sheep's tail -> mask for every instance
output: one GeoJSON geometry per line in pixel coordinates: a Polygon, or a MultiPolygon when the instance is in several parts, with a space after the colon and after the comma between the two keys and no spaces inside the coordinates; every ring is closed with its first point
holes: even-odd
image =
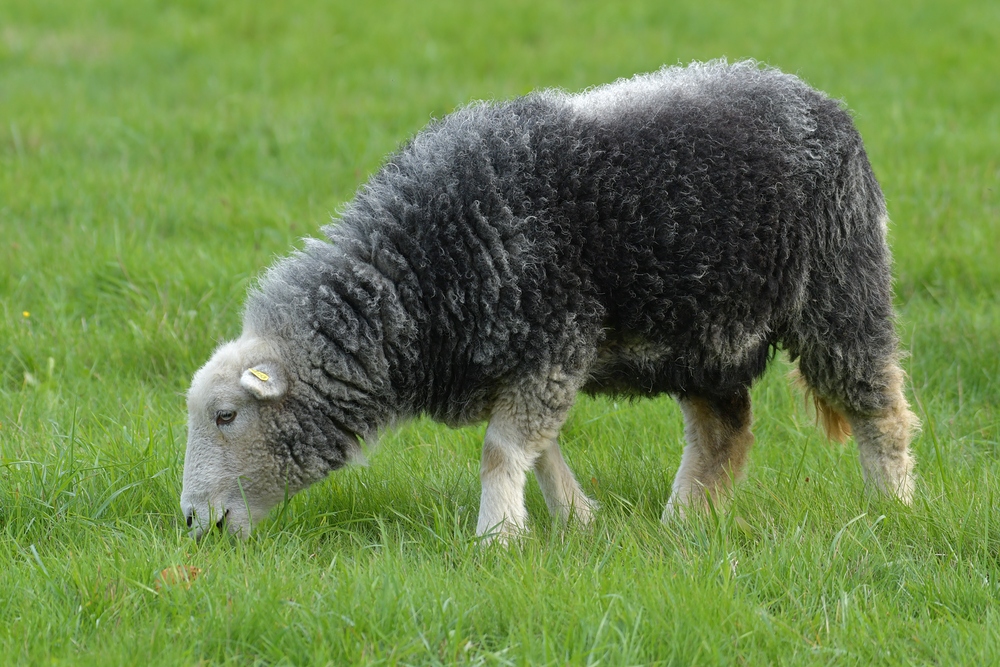
{"type": "Polygon", "coordinates": [[[798,368],[791,370],[790,377],[793,383],[804,391],[806,405],[811,403],[815,411],[816,423],[822,426],[827,438],[832,441],[843,444],[851,434],[851,427],[847,419],[842,412],[837,409],[811,388],[802,376],[798,368]]]}

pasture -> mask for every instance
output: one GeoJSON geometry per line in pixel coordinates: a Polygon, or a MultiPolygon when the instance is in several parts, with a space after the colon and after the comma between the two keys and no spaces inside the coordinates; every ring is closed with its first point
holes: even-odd
{"type": "Polygon", "coordinates": [[[992,664],[1000,661],[1000,92],[995,62],[1000,36],[1000,5],[989,0],[810,3],[783,1],[758,10],[740,2],[638,2],[372,3],[66,0],[6,0],[0,10],[0,661],[11,664],[623,664],[992,664]],[[238,335],[241,303],[256,274],[324,225],[392,150],[431,120],[475,99],[514,97],[545,86],[577,90],[671,64],[722,57],[758,59],[793,73],[851,106],[889,204],[897,305],[912,407],[924,424],[914,444],[918,479],[913,507],[865,494],[855,448],[825,442],[780,356],[753,392],[756,441],[749,470],[728,511],[663,526],[659,520],[682,449],[682,416],[671,398],[632,403],[582,398],[563,431],[561,449],[587,493],[602,505],[591,529],[552,525],[535,481],[529,481],[530,535],[514,549],[478,548],[475,538],[482,426],[458,430],[419,420],[386,435],[366,466],[338,473],[276,509],[245,544],[217,535],[190,541],[178,505],[186,433],[184,395],[192,375],[220,341],[238,335]]]}

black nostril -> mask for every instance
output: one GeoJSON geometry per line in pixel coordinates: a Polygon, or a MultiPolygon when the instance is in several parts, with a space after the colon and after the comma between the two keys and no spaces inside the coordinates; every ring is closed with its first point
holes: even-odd
{"type": "Polygon", "coordinates": [[[229,510],[226,510],[222,517],[216,523],[216,527],[220,529],[224,527],[226,519],[229,513],[229,510]]]}
{"type": "Polygon", "coordinates": [[[192,527],[193,523],[193,513],[191,513],[186,516],[186,522],[188,528],[192,527]]]}

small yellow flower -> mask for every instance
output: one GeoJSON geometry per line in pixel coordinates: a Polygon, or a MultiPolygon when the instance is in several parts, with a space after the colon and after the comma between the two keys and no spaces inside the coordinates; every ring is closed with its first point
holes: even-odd
{"type": "Polygon", "coordinates": [[[28,318],[30,317],[30,312],[28,311],[23,311],[22,313],[23,317],[28,318]]]}

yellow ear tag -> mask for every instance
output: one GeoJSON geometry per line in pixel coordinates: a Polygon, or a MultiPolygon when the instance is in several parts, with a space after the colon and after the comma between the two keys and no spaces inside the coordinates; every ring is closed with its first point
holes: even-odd
{"type": "Polygon", "coordinates": [[[257,369],[252,368],[248,371],[263,382],[267,382],[270,378],[269,375],[257,369]]]}

